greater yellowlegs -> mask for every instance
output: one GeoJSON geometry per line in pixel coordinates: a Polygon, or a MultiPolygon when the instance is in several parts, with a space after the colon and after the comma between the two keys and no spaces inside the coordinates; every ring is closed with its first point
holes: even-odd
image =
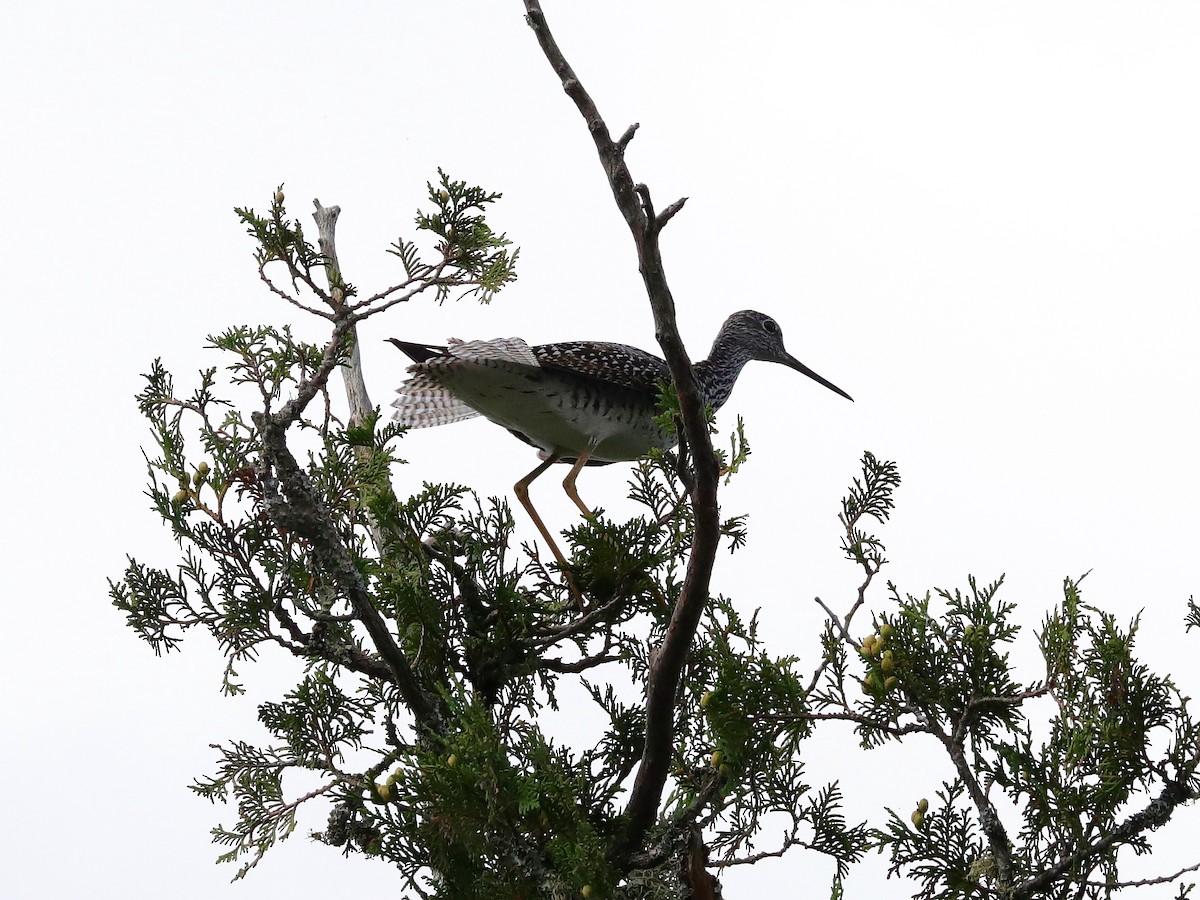
{"type": "MultiPolygon", "coordinates": [[[[542,462],[514,486],[514,492],[565,572],[568,564],[529,499],[529,485],[556,462],[573,464],[562,486],[586,518],[593,514],[578,495],[575,484],[582,467],[639,459],[655,448],[671,449],[678,438],[654,423],[659,385],[671,381],[666,361],[636,348],[618,343],[579,341],[530,346],[518,338],[471,341],[450,340],[445,347],[390,340],[414,362],[393,403],[395,420],[414,428],[446,424],[482,415],[538,449],[542,462]]],[[[731,314],[718,333],[708,358],[693,366],[702,400],[715,410],[726,402],[744,365],[751,360],[771,361],[791,367],[850,400],[851,396],[804,365],[786,352],[778,323],[762,313],[748,310],[731,314]]]]}

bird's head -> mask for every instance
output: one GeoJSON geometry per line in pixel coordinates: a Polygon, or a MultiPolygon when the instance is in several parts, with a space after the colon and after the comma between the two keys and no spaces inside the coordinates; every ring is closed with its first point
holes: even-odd
{"type": "Polygon", "coordinates": [[[773,318],[755,310],[745,310],[732,314],[725,322],[716,342],[739,347],[751,359],[779,363],[800,372],[847,399],[854,400],[848,393],[819,375],[791,355],[785,348],[781,328],[773,318]]]}

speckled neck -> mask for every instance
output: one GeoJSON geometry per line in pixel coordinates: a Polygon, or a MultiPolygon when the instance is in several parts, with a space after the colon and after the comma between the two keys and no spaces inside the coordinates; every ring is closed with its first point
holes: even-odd
{"type": "Polygon", "coordinates": [[[695,372],[699,388],[705,402],[715,410],[720,408],[728,399],[742,369],[753,357],[752,350],[739,340],[735,334],[723,327],[715,340],[708,358],[695,365],[695,372]]]}

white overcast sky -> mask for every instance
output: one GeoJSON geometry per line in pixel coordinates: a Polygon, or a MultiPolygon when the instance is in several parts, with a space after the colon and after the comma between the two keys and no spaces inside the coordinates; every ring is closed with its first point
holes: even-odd
{"type": "MultiPolygon", "coordinates": [[[[1061,595],[1061,579],[1088,571],[1085,598],[1127,618],[1143,610],[1142,652],[1196,692],[1195,640],[1181,633],[1185,600],[1197,590],[1197,412],[1200,273],[1200,5],[1190,2],[661,2],[544,0],[552,30],[616,133],[640,121],[628,162],[660,203],[691,198],[662,241],[683,335],[699,359],[728,312],[755,307],[779,318],[791,352],[856,397],[852,405],[782,367],[751,365],[720,420],[745,415],[755,455],[723,500],[725,511],[750,513],[750,546],[721,562],[715,580],[748,611],[759,604],[774,650],[814,660],[820,617],[813,595],[843,609],[852,599],[856,571],[839,558],[836,511],[864,449],[899,462],[904,480],[893,522],[882,531],[893,563],[884,573],[909,593],[1003,574],[1030,630],[1061,595]]],[[[629,238],[615,209],[582,122],[539,53],[518,1],[143,3],[10,3],[0,35],[0,97],[5,288],[6,508],[0,830],[4,897],[278,897],[398,891],[392,869],[294,838],[233,887],[206,832],[234,815],[193,798],[185,783],[212,768],[211,742],[261,738],[254,706],[294,679],[296,663],[274,656],[244,670],[251,696],[224,700],[215,645],[198,635],[168,659],[156,659],[107,603],[105,577],[120,574],[126,553],[166,565],[174,546],[146,507],[140,449],[149,436],[131,401],[153,357],[162,356],[184,387],[217,358],[203,338],[232,323],[292,322],[310,340],[322,333],[260,288],[234,205],[262,207],[283,181],[294,213],[308,219],[312,198],[342,206],[338,249],[349,281],[376,290],[396,277],[385,246],[404,233],[436,167],[505,194],[492,219],[522,247],[520,280],[489,307],[416,303],[372,321],[362,335],[372,399],[385,403],[404,366],[383,337],[604,338],[657,349],[629,238]]],[[[807,746],[813,783],[841,777],[855,819],[932,795],[950,768],[927,748],[862,754],[832,732],[807,746]]],[[[501,495],[535,463],[531,450],[482,420],[407,436],[400,485],[450,478],[501,495]]],[[[831,870],[822,858],[798,853],[727,876],[727,896],[791,896],[801,882],[822,896],[831,870]]],[[[1154,840],[1163,853],[1137,874],[1195,862],[1196,810],[1154,840]]],[[[585,473],[582,496],[619,514],[628,466],[585,473]]],[[[849,882],[849,898],[909,895],[874,859],[849,882]]],[[[574,510],[550,479],[538,486],[539,508],[560,528],[573,521],[574,510]]],[[[314,809],[300,831],[322,828],[324,809],[314,809]]],[[[871,608],[887,609],[881,583],[871,608]]]]}

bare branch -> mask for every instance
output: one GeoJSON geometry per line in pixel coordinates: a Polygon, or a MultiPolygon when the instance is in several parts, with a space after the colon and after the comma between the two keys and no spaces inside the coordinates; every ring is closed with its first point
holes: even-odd
{"type": "Polygon", "coordinates": [[[1044,696],[1052,690],[1052,683],[1046,683],[1014,695],[1005,695],[973,697],[967,704],[955,727],[954,733],[950,736],[950,740],[958,745],[962,743],[971,724],[976,711],[986,707],[999,706],[1017,707],[1028,700],[1044,696]]]}
{"type": "Polygon", "coordinates": [[[661,231],[673,216],[682,210],[688,198],[684,197],[671,204],[660,214],[656,218],[656,228],[661,231]]]}
{"type": "MultiPolygon", "coordinates": [[[[268,512],[278,524],[301,535],[310,541],[315,559],[347,598],[391,672],[392,677],[420,726],[428,729],[434,725],[435,707],[418,683],[408,661],[396,643],[386,623],[376,608],[370,591],[354,561],[342,542],[327,510],[316,494],[286,443],[286,430],[295,419],[287,410],[299,400],[300,395],[274,416],[255,412],[253,418],[263,440],[263,455],[258,467],[268,512]]],[[[293,414],[297,417],[302,410],[301,405],[293,414]]]]}
{"type": "Polygon", "coordinates": [[[960,779],[977,810],[980,827],[988,839],[989,848],[995,861],[997,881],[1000,886],[1005,888],[1011,885],[1014,873],[1012,854],[1012,845],[996,808],[988,798],[966,757],[963,741],[965,733],[956,728],[953,734],[947,734],[934,720],[926,718],[924,730],[938,738],[942,743],[953,764],[960,779]]]}
{"type": "Polygon", "coordinates": [[[661,645],[652,653],[647,685],[647,727],[641,763],[626,805],[627,829],[612,854],[619,864],[640,847],[657,814],[671,763],[674,734],[674,704],[680,677],[709,594],[710,577],[721,532],[716,500],[718,468],[692,366],[675,323],[675,308],[663,266],[657,236],[663,222],[654,222],[648,189],[637,190],[624,158],[624,149],[632,135],[629,130],[615,143],[600,113],[553,38],[538,0],[524,0],[528,21],[543,52],[588,126],[618,208],[627,222],[635,243],[641,272],[653,312],[656,333],[678,395],[683,426],[681,437],[694,459],[695,479],[691,491],[695,522],[692,552],[680,594],[661,645]]]}
{"type": "Polygon", "coordinates": [[[635,135],[640,126],[639,123],[632,123],[626,130],[616,143],[617,148],[623,153],[635,135]]]}
{"type": "Polygon", "coordinates": [[[538,0],[525,0],[527,19],[547,59],[560,79],[564,90],[579,110],[595,143],[619,208],[637,239],[645,232],[646,223],[634,192],[633,180],[623,160],[623,148],[614,143],[608,128],[594,103],[560,50],[548,27],[538,0]]]}
{"type": "Polygon", "coordinates": [[[742,865],[751,865],[764,859],[782,857],[790,849],[797,846],[818,850],[811,843],[801,840],[794,834],[785,834],[782,842],[778,850],[757,852],[746,856],[717,861],[711,864],[717,868],[724,868],[742,865]]]}
{"type": "Polygon", "coordinates": [[[388,666],[377,657],[371,656],[352,644],[332,645],[323,641],[319,635],[325,621],[348,620],[357,617],[326,616],[319,619],[312,633],[305,633],[287,611],[281,602],[277,600],[272,611],[277,620],[288,634],[290,641],[278,636],[272,637],[295,656],[303,659],[320,658],[343,668],[385,681],[394,681],[394,676],[388,666]]]}
{"type": "Polygon", "coordinates": [[[296,422],[303,413],[308,404],[325,386],[333,370],[337,365],[345,336],[353,327],[352,321],[341,317],[337,322],[329,340],[324,349],[321,362],[311,376],[297,385],[296,395],[277,412],[262,415],[284,428],[296,422]]]}
{"type": "Polygon", "coordinates": [[[633,187],[641,205],[642,211],[649,226],[653,226],[655,219],[655,213],[652,198],[648,186],[644,183],[638,183],[633,187]]]}
{"type": "Polygon", "coordinates": [[[537,667],[560,673],[578,673],[607,663],[621,661],[622,655],[601,654],[593,656],[584,657],[568,663],[556,658],[544,658],[539,663],[537,667]]]}
{"type": "MultiPolygon", "coordinates": [[[[341,304],[346,299],[340,294],[344,284],[337,257],[335,236],[336,222],[341,210],[338,206],[324,207],[314,198],[315,211],[313,215],[318,227],[320,248],[323,256],[331,295],[336,303],[341,297],[341,304]]],[[[350,356],[342,371],[344,385],[350,412],[349,423],[356,425],[373,410],[368,394],[362,369],[362,357],[356,329],[352,324],[348,330],[348,336],[352,343],[350,356]]]]}

